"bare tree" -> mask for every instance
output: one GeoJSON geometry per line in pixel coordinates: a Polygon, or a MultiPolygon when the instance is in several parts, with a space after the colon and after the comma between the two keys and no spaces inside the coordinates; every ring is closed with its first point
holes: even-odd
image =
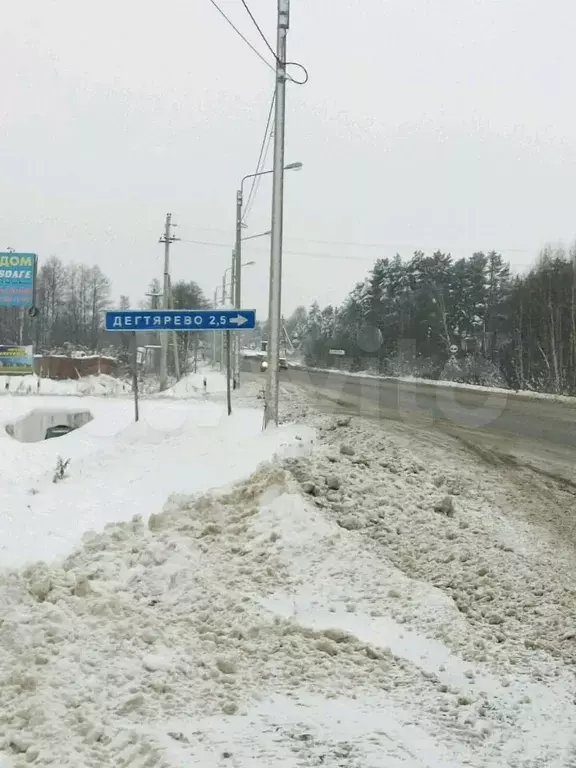
{"type": "Polygon", "coordinates": [[[59,343],[58,335],[61,329],[64,310],[68,276],[66,268],[60,259],[56,256],[51,256],[40,268],[38,277],[37,296],[37,303],[40,313],[37,322],[37,344],[47,349],[59,343]]]}
{"type": "Polygon", "coordinates": [[[89,330],[91,345],[94,350],[98,347],[100,332],[103,324],[104,314],[110,304],[111,284],[110,280],[104,274],[99,266],[95,265],[88,271],[87,282],[90,304],[90,315],[89,330]]]}

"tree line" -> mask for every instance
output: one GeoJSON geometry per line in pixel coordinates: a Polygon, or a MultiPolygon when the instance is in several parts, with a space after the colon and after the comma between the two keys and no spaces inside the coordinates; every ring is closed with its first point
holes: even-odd
{"type": "MultiPolygon", "coordinates": [[[[418,250],[407,261],[398,256],[377,259],[364,280],[356,284],[341,306],[298,308],[286,322],[287,334],[309,365],[325,367],[340,366],[353,370],[369,370],[388,375],[411,375],[576,395],[576,249],[544,248],[535,265],[527,274],[514,276],[499,252],[478,252],[459,260],[439,250],[429,256],[418,250]],[[336,349],[345,351],[341,358],[330,353],[336,349]]],[[[37,352],[59,352],[70,348],[97,351],[119,345],[127,351],[129,340],[104,332],[104,312],[111,307],[111,282],[98,265],[66,264],[54,255],[39,265],[37,284],[38,317],[32,320],[24,310],[0,308],[0,344],[34,343],[37,352]]],[[[179,281],[172,286],[173,308],[207,308],[209,304],[195,281],[179,281]]],[[[178,348],[183,370],[200,339],[200,334],[178,333],[178,348]]],[[[120,308],[151,308],[159,298],[147,295],[132,305],[128,296],[121,296],[120,308]]],[[[161,294],[160,282],[153,280],[147,294],[161,294]]]]}
{"type": "Polygon", "coordinates": [[[455,259],[448,253],[437,251],[429,256],[418,250],[408,261],[399,257],[377,259],[364,281],[356,284],[341,306],[321,307],[315,302],[308,311],[301,307],[286,323],[299,344],[307,364],[324,367],[342,366],[352,370],[369,370],[388,375],[407,375],[551,392],[576,394],[576,249],[545,248],[534,266],[526,275],[512,275],[510,267],[497,252],[477,252],[466,258],[455,259]],[[334,356],[330,350],[344,350],[344,357],[334,356]]]}
{"type": "Polygon", "coordinates": [[[76,348],[97,350],[102,342],[103,313],[110,304],[111,282],[98,265],[92,266],[81,264],[65,264],[55,255],[39,265],[36,288],[37,317],[32,319],[27,311],[19,308],[1,308],[0,313],[0,339],[3,344],[33,344],[39,351],[63,351],[69,343],[76,348]]]}

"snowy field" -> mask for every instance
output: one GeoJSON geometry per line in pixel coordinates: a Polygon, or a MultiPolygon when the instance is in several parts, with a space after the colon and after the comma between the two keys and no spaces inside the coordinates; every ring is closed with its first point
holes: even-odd
{"type": "MultiPolygon", "coordinates": [[[[184,384],[165,399],[145,399],[140,424],[132,424],[132,404],[127,397],[28,396],[0,398],[0,421],[11,423],[31,409],[89,408],[94,421],[61,439],[22,444],[1,431],[4,466],[0,519],[0,768],[51,766],[55,768],[281,768],[572,768],[576,763],[576,711],[572,668],[576,660],[576,574],[571,546],[526,520],[527,509],[538,504],[538,494],[524,495],[493,467],[479,467],[470,456],[455,453],[448,440],[404,432],[405,426],[315,415],[296,388],[284,387],[290,414],[306,414],[306,426],[287,426],[262,434],[257,381],[242,388],[241,407],[228,419],[215,381],[214,396],[197,398],[197,384],[184,384]],[[72,458],[66,479],[51,482],[57,456],[72,458]]],[[[550,488],[541,493],[552,504],[550,488]]]]}
{"type": "Polygon", "coordinates": [[[308,441],[295,439],[307,435],[307,429],[287,427],[262,434],[262,414],[260,410],[237,409],[229,419],[220,405],[207,402],[143,400],[140,405],[140,420],[136,425],[131,398],[35,396],[0,398],[0,449],[3,459],[3,478],[0,509],[0,566],[13,566],[31,560],[63,555],[79,542],[84,531],[102,528],[105,524],[159,511],[170,493],[196,493],[239,480],[250,474],[262,461],[294,444],[304,450],[308,441]],[[94,419],[80,429],[60,438],[33,443],[22,443],[7,434],[4,427],[33,410],[63,412],[80,408],[89,411],[94,419]],[[70,459],[66,481],[54,484],[53,477],[58,458],[70,459]]]}

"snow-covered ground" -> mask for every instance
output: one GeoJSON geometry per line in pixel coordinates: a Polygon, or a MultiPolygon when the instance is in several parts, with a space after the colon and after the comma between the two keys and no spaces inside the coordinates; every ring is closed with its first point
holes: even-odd
{"type": "MultiPolygon", "coordinates": [[[[572,667],[576,659],[576,570],[570,545],[526,520],[526,509],[539,495],[525,496],[493,467],[479,467],[469,455],[456,453],[448,438],[408,433],[405,426],[315,415],[295,386],[283,385],[288,414],[306,418],[306,423],[261,434],[260,381],[246,382],[236,402],[256,407],[225,418],[220,395],[199,399],[187,389],[171,399],[146,399],[141,424],[133,425],[129,399],[82,397],[81,408],[90,408],[95,420],[65,438],[23,445],[0,436],[3,457],[10,456],[0,511],[0,563],[11,567],[0,574],[0,768],[49,765],[61,768],[183,768],[192,764],[209,768],[313,768],[567,768],[576,765],[576,715],[572,667]],[[72,457],[68,477],[54,485],[51,474],[57,456],[72,457]]],[[[34,396],[0,400],[4,424],[31,407],[34,396]]],[[[73,407],[77,398],[38,398],[42,407],[73,407]]]]}
{"type": "Polygon", "coordinates": [[[86,530],[102,528],[105,524],[159,511],[170,494],[200,492],[242,479],[276,451],[288,450],[293,443],[306,450],[309,435],[305,428],[286,427],[262,434],[262,416],[260,410],[236,409],[230,418],[219,404],[143,400],[140,405],[140,422],[134,423],[133,405],[130,399],[87,397],[7,397],[0,400],[0,451],[3,457],[2,488],[0,495],[0,566],[21,564],[26,561],[66,554],[86,530]],[[31,411],[70,411],[79,407],[92,413],[93,420],[84,427],[60,438],[34,443],[21,443],[8,435],[4,427],[31,411]],[[58,458],[70,459],[66,480],[60,483],[52,482],[58,458]]]}
{"type": "Polygon", "coordinates": [[[209,368],[204,368],[195,373],[190,373],[165,392],[157,394],[157,397],[167,397],[179,399],[201,395],[211,395],[226,392],[226,379],[224,375],[209,368]]]}

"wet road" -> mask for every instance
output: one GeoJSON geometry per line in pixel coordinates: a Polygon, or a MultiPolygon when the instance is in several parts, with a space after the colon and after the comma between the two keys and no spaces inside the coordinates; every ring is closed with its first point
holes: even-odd
{"type": "Polygon", "coordinates": [[[319,409],[325,412],[343,413],[403,423],[408,427],[442,432],[455,438],[472,449],[504,461],[508,460],[576,483],[576,404],[550,399],[533,399],[527,396],[495,391],[484,391],[416,382],[350,376],[345,374],[292,368],[281,372],[281,380],[305,388],[319,409]]]}

